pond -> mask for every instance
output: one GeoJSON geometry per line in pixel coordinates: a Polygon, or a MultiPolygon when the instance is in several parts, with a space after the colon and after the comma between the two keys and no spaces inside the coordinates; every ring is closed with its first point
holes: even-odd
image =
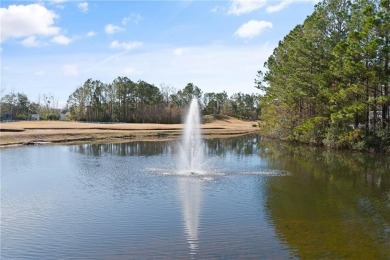
{"type": "Polygon", "coordinates": [[[141,259],[270,258],[274,259],[297,258],[373,258],[390,259],[390,162],[389,157],[348,152],[340,152],[263,140],[256,134],[239,137],[205,140],[203,167],[206,173],[199,175],[186,175],[177,173],[177,141],[136,142],[113,144],[50,145],[7,148],[1,149],[1,259],[141,259]]]}

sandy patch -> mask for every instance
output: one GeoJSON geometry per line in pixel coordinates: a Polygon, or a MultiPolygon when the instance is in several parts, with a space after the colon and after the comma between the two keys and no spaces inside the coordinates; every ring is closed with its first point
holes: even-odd
{"type": "MultiPolygon", "coordinates": [[[[176,138],[180,135],[183,128],[183,124],[144,124],[122,123],[107,124],[93,123],[87,123],[60,121],[22,121],[18,122],[4,122],[0,123],[0,146],[17,145],[40,143],[44,142],[57,143],[85,142],[104,141],[127,141],[131,139],[146,140],[160,138],[176,138]]],[[[258,130],[256,122],[243,121],[233,118],[215,121],[211,123],[201,124],[203,135],[207,138],[214,137],[238,135],[254,132],[258,130]]]]}

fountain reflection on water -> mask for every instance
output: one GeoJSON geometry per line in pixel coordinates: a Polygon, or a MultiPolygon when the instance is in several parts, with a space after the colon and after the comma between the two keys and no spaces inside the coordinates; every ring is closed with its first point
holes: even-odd
{"type": "Polygon", "coordinates": [[[199,223],[200,216],[201,210],[201,202],[202,188],[200,180],[195,180],[191,178],[179,178],[178,189],[179,187],[179,194],[181,199],[182,205],[182,214],[184,225],[186,237],[188,243],[190,247],[190,254],[195,255],[198,249],[199,223]]]}

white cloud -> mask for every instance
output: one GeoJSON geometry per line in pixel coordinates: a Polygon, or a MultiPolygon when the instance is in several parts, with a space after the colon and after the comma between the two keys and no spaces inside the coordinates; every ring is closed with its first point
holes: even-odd
{"type": "Polygon", "coordinates": [[[67,2],[67,0],[51,0],[50,3],[57,4],[61,4],[65,2],[67,2]]]}
{"type": "Polygon", "coordinates": [[[291,3],[291,1],[283,1],[279,3],[280,4],[269,6],[267,7],[266,10],[268,13],[272,13],[277,12],[283,9],[291,3]]]}
{"type": "Polygon", "coordinates": [[[53,37],[51,41],[52,42],[56,44],[63,45],[69,45],[72,41],[73,40],[63,35],[58,35],[54,37],[53,37]]]}
{"type": "Polygon", "coordinates": [[[259,35],[267,28],[272,28],[272,23],[267,21],[263,21],[251,20],[250,21],[242,25],[235,33],[236,36],[242,38],[252,38],[259,35]]]}
{"type": "Polygon", "coordinates": [[[175,50],[174,48],[173,54],[176,56],[180,56],[186,53],[188,50],[184,48],[176,48],[175,50]]]}
{"type": "Polygon", "coordinates": [[[29,5],[12,5],[7,8],[0,8],[1,30],[1,42],[6,40],[9,38],[19,38],[32,36],[37,35],[46,36],[57,35],[60,31],[59,27],[54,26],[54,22],[58,15],[52,11],[47,9],[45,6],[38,4],[31,4],[29,5]]]}
{"type": "Polygon", "coordinates": [[[69,1],[67,0],[50,0],[44,1],[46,0],[42,1],[43,0],[39,1],[37,1],[43,3],[47,2],[49,5],[53,6],[57,9],[64,10],[65,8],[65,3],[69,1]]]}
{"type": "Polygon", "coordinates": [[[88,37],[92,37],[96,35],[97,34],[93,31],[89,31],[86,35],[88,37]]]}
{"type": "Polygon", "coordinates": [[[35,36],[30,36],[26,38],[21,42],[23,46],[31,48],[32,47],[40,47],[43,45],[41,44],[37,41],[35,36]]]}
{"type": "Polygon", "coordinates": [[[302,3],[307,2],[315,4],[319,2],[319,0],[281,0],[279,4],[275,5],[268,6],[266,9],[266,10],[268,13],[272,13],[277,12],[296,2],[297,3],[302,3]]]}
{"type": "Polygon", "coordinates": [[[107,24],[104,29],[107,34],[114,34],[124,30],[124,29],[118,26],[111,24],[107,24]]]}
{"type": "Polygon", "coordinates": [[[119,42],[115,40],[111,42],[110,48],[117,49],[122,49],[128,51],[132,50],[141,46],[142,44],[142,42],[135,41],[125,42],[119,42]]]}
{"type": "Polygon", "coordinates": [[[143,19],[141,15],[137,13],[131,13],[130,15],[122,19],[122,24],[125,25],[129,23],[132,23],[137,24],[143,19]]]}
{"type": "Polygon", "coordinates": [[[62,67],[62,75],[66,77],[75,77],[79,75],[79,73],[78,66],[74,64],[67,64],[62,67]]]}
{"type": "Polygon", "coordinates": [[[88,7],[88,2],[83,2],[79,4],[78,3],[78,8],[83,12],[88,12],[89,6],[88,7]]]}
{"type": "Polygon", "coordinates": [[[262,7],[266,4],[267,0],[231,0],[231,3],[228,10],[228,14],[239,15],[252,12],[262,7]]]}

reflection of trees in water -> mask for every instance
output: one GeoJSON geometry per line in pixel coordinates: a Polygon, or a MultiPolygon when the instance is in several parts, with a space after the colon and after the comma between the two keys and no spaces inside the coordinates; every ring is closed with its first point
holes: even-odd
{"type": "MultiPolygon", "coordinates": [[[[366,185],[372,185],[372,192],[378,191],[383,194],[383,191],[390,191],[390,159],[384,155],[378,155],[356,152],[346,151],[328,150],[321,148],[311,147],[304,145],[293,145],[281,142],[268,142],[264,141],[259,145],[264,147],[260,155],[268,159],[272,167],[275,167],[287,170],[291,168],[297,170],[295,174],[299,174],[303,170],[312,173],[314,177],[325,182],[331,182],[344,181],[351,182],[353,186],[366,185]]],[[[306,174],[300,177],[308,177],[306,174]]]]}
{"type": "Polygon", "coordinates": [[[244,155],[256,154],[258,149],[258,144],[260,140],[260,136],[251,134],[252,135],[246,135],[238,137],[227,138],[221,139],[211,139],[205,140],[206,146],[206,154],[210,156],[215,155],[220,156],[224,156],[227,152],[232,153],[243,156],[244,155]]]}
{"type": "Polygon", "coordinates": [[[123,156],[148,156],[155,155],[166,154],[172,151],[173,147],[171,142],[146,142],[138,141],[140,142],[120,143],[98,144],[90,144],[74,145],[69,148],[72,151],[88,155],[96,156],[100,156],[103,154],[109,154],[123,156]]]}
{"type": "MultiPolygon", "coordinates": [[[[168,141],[165,142],[161,141],[153,141],[149,142],[143,141],[136,141],[138,142],[101,144],[85,144],[68,146],[71,151],[94,156],[100,156],[103,154],[110,154],[122,156],[145,156],[167,154],[174,152],[176,149],[176,142],[168,141]]],[[[223,156],[227,154],[225,153],[232,152],[238,155],[247,155],[257,153],[260,137],[257,135],[244,135],[244,136],[220,139],[210,139],[204,140],[206,152],[206,155],[213,156],[211,155],[223,156]]]]}
{"type": "Polygon", "coordinates": [[[298,146],[280,142],[261,142],[262,149],[261,156],[268,160],[270,167],[288,171],[292,175],[281,178],[271,178],[267,180],[267,203],[270,219],[273,223],[277,232],[288,245],[294,249],[299,257],[306,258],[373,258],[388,259],[390,255],[390,160],[384,156],[350,152],[332,151],[305,146],[298,146]]]}

